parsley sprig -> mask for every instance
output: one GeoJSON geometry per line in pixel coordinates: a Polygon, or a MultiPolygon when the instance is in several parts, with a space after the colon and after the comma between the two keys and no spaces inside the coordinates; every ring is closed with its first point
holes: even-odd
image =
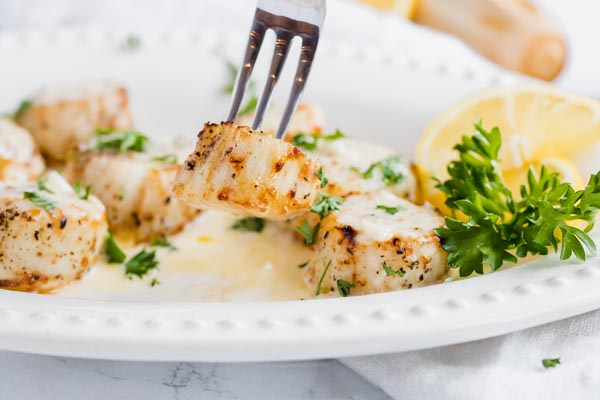
{"type": "MultiPolygon", "coordinates": [[[[248,83],[247,90],[251,97],[249,99],[246,104],[242,107],[238,113],[240,117],[248,114],[252,112],[256,109],[258,102],[258,98],[256,94],[256,83],[251,80],[248,83]]],[[[238,73],[238,69],[236,65],[231,62],[226,63],[229,74],[229,80],[227,84],[223,87],[223,93],[228,94],[233,93],[238,73]]]]}
{"type": "Polygon", "coordinates": [[[98,136],[96,142],[95,149],[115,149],[122,153],[129,151],[140,152],[146,151],[147,144],[149,140],[147,136],[139,132],[131,130],[116,130],[109,128],[97,128],[97,132],[98,136]]]}
{"type": "Polygon", "coordinates": [[[266,225],[266,221],[264,219],[256,217],[245,217],[235,221],[231,228],[235,230],[260,233],[264,229],[266,225]]]}
{"type": "Polygon", "coordinates": [[[400,211],[403,210],[405,210],[405,207],[398,205],[400,206],[390,206],[380,205],[376,205],[376,209],[379,209],[384,211],[389,214],[394,215],[400,211]]]}
{"type": "Polygon", "coordinates": [[[446,226],[435,230],[448,254],[447,260],[450,266],[459,269],[461,276],[467,276],[474,272],[484,274],[484,265],[489,265],[492,270],[497,270],[505,262],[516,262],[518,257],[524,257],[528,255],[547,255],[550,247],[559,252],[561,260],[568,259],[573,255],[584,261],[587,250],[594,254],[597,248],[587,233],[593,226],[595,216],[600,207],[600,172],[591,176],[585,189],[577,191],[568,183],[560,182],[559,173],[551,173],[543,165],[538,175],[531,167],[527,176],[527,184],[521,186],[518,198],[504,185],[499,168],[499,151],[502,144],[500,131],[497,127],[488,132],[479,121],[475,125],[476,133],[471,137],[463,136],[462,142],[454,147],[459,153],[459,158],[448,165],[449,179],[436,185],[447,197],[445,204],[453,211],[460,211],[466,218],[466,223],[454,217],[445,217],[446,226]],[[582,221],[586,226],[582,229],[570,224],[575,221],[582,221]]]}
{"type": "Polygon", "coordinates": [[[312,228],[306,219],[302,225],[295,228],[295,231],[299,232],[304,238],[304,244],[307,246],[314,244],[317,235],[320,228],[320,223],[318,223],[312,228]]]}
{"type": "Polygon", "coordinates": [[[293,145],[304,149],[308,151],[312,151],[317,149],[318,143],[320,140],[329,141],[333,141],[347,137],[341,131],[336,129],[334,133],[327,135],[311,134],[301,133],[297,133],[292,139],[292,143],[293,145]]]}

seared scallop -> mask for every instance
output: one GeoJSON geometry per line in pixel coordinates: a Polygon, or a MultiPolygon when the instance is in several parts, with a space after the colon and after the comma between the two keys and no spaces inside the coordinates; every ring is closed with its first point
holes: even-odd
{"type": "Polygon", "coordinates": [[[89,267],[94,264],[100,255],[107,233],[107,225],[104,206],[96,197],[90,196],[85,200],[76,194],[68,183],[58,173],[51,173],[43,185],[44,190],[40,190],[38,184],[30,182],[0,182],[0,287],[13,290],[47,292],[80,278],[89,267]]]}
{"type": "Polygon", "coordinates": [[[306,268],[306,279],[318,295],[358,295],[383,292],[422,286],[438,282],[442,279],[447,269],[446,255],[434,230],[444,224],[443,218],[435,212],[421,206],[417,206],[389,192],[383,191],[375,193],[362,195],[353,195],[346,198],[339,211],[331,212],[322,220],[315,247],[315,255],[306,268]]]}
{"type": "Polygon", "coordinates": [[[39,153],[36,145],[29,132],[8,119],[4,118],[0,118],[0,181],[6,180],[17,181],[33,180],[44,171],[44,161],[39,153]]]}
{"type": "Polygon", "coordinates": [[[99,197],[106,207],[109,225],[112,231],[132,231],[136,242],[147,241],[179,232],[200,213],[197,209],[178,200],[172,196],[171,189],[172,182],[180,169],[180,165],[154,160],[150,155],[131,151],[121,153],[116,150],[92,150],[68,161],[65,170],[65,174],[68,180],[73,183],[80,181],[84,185],[90,185],[92,193],[99,197]]]}
{"type": "MultiPolygon", "coordinates": [[[[319,134],[323,133],[323,128],[325,124],[322,110],[317,106],[309,104],[300,104],[295,112],[293,117],[290,122],[287,132],[288,136],[298,133],[319,134]]],[[[260,129],[265,132],[274,135],[278,128],[284,111],[282,107],[273,106],[266,115],[260,129]]],[[[254,119],[254,113],[250,113],[236,119],[237,125],[251,126],[254,119]]]]}
{"type": "Polygon", "coordinates": [[[324,175],[328,178],[328,185],[322,190],[334,196],[345,196],[355,194],[369,193],[380,190],[388,190],[399,196],[410,200],[414,202],[417,198],[417,187],[416,180],[406,160],[393,151],[386,147],[345,137],[332,140],[318,140],[315,150],[309,151],[310,156],[318,159],[322,163],[324,175]]]}
{"type": "Polygon", "coordinates": [[[201,208],[210,208],[224,210],[232,213],[281,220],[300,214],[309,210],[317,196],[320,182],[316,174],[320,168],[318,162],[307,157],[304,152],[287,142],[275,138],[268,134],[231,123],[207,124],[199,134],[195,152],[189,156],[175,182],[173,191],[181,199],[201,208]]]}
{"type": "Polygon", "coordinates": [[[44,87],[29,100],[29,106],[24,108],[17,116],[17,122],[29,130],[37,143],[42,153],[52,159],[59,160],[70,154],[77,152],[95,136],[97,128],[106,128],[125,129],[131,127],[132,122],[129,110],[127,92],[123,87],[111,82],[78,85],[68,84],[44,87]]]}

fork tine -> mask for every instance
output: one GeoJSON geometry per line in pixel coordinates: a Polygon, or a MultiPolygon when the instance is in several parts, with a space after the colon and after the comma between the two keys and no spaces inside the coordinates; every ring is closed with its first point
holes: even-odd
{"type": "Polygon", "coordinates": [[[282,31],[277,34],[276,42],[268,78],[258,105],[256,109],[252,129],[258,129],[261,125],[265,114],[271,99],[273,90],[277,82],[284,64],[288,55],[291,41],[293,37],[289,32],[282,31]]]}
{"type": "Polygon", "coordinates": [[[305,83],[310,71],[318,42],[318,35],[317,37],[311,38],[303,37],[303,41],[298,65],[296,73],[288,102],[276,134],[277,139],[278,138],[282,139],[286,132],[292,117],[296,109],[303,91],[305,83]]]}
{"type": "Polygon", "coordinates": [[[257,22],[255,17],[250,33],[245,55],[242,65],[239,70],[234,87],[230,108],[227,121],[234,121],[236,118],[253,69],[257,58],[265,35],[266,29],[264,25],[257,22]]]}

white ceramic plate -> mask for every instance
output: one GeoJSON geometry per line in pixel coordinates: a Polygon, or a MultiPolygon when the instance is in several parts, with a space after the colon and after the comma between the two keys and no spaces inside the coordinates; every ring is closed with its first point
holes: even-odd
{"type": "MultiPolygon", "coordinates": [[[[69,356],[135,360],[255,361],[324,358],[411,350],[484,338],[564,318],[600,307],[600,264],[595,257],[586,263],[560,262],[553,256],[524,266],[476,278],[406,291],[350,298],[302,301],[238,303],[191,303],[158,298],[149,301],[95,300],[0,291],[0,349],[69,356]]],[[[237,59],[244,45],[244,35],[209,32],[142,35],[142,48],[131,52],[120,49],[123,33],[89,32],[55,32],[50,35],[30,34],[22,36],[0,35],[1,79],[0,110],[10,110],[20,98],[47,82],[115,78],[130,87],[135,118],[140,129],[161,134],[184,134],[194,136],[204,120],[221,120],[225,114],[229,100],[218,94],[226,77],[222,58],[237,59]]],[[[339,43],[322,43],[304,100],[320,103],[331,125],[342,128],[347,134],[390,145],[409,157],[421,130],[436,113],[473,90],[493,85],[514,83],[518,78],[502,74],[484,63],[461,65],[461,56],[451,60],[415,59],[401,53],[389,54],[382,49],[362,49],[339,43]]]]}

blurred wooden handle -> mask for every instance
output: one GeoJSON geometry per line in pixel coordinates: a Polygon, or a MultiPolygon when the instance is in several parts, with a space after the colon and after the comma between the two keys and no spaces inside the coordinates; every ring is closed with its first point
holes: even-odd
{"type": "Polygon", "coordinates": [[[552,80],[559,74],[565,64],[567,56],[566,41],[558,24],[550,14],[526,0],[420,0],[414,18],[415,22],[453,35],[461,39],[487,58],[506,68],[546,80],[552,80]]]}
{"type": "Polygon", "coordinates": [[[554,80],[566,63],[567,55],[567,47],[566,40],[557,22],[548,12],[526,0],[362,0],[379,8],[394,10],[410,10],[409,16],[417,23],[456,36],[488,59],[508,69],[516,71],[544,80],[554,80]]]}

